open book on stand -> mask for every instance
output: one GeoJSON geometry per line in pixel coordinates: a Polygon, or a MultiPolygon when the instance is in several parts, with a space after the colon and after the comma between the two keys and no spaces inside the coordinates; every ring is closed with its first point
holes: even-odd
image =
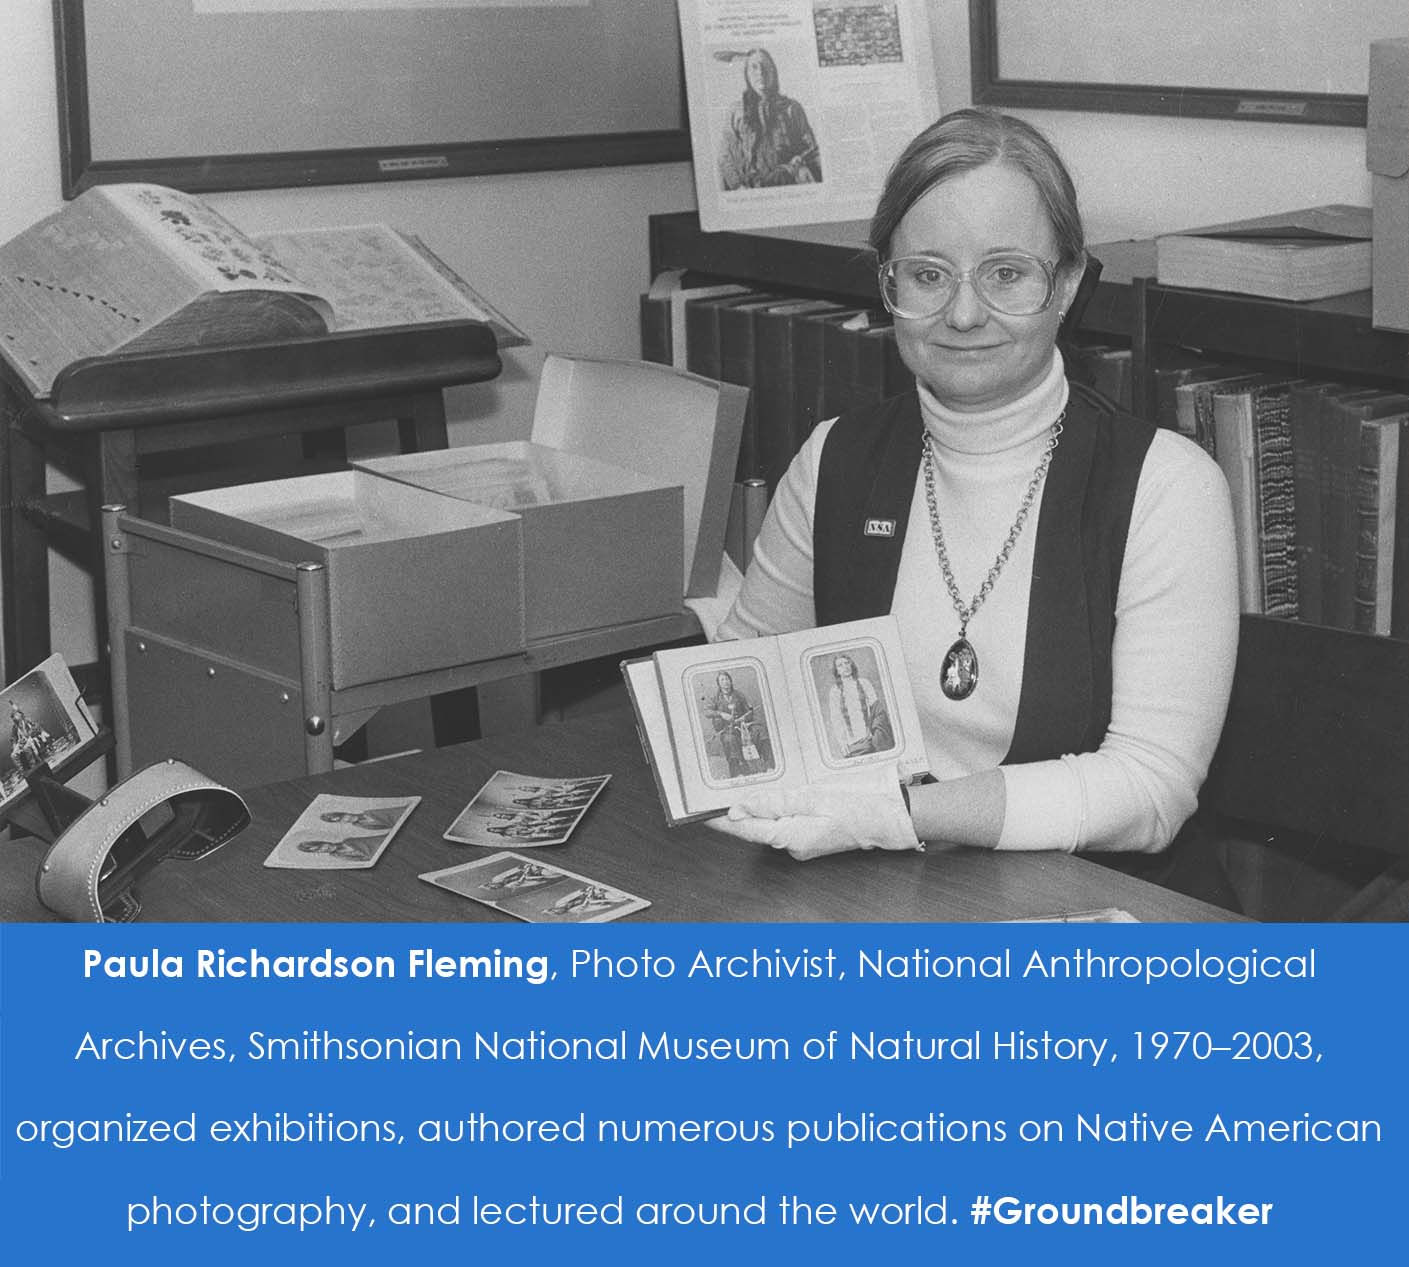
{"type": "Polygon", "coordinates": [[[769,637],[666,650],[622,665],[646,754],[670,825],[716,816],[755,789],[794,789],[814,782],[855,780],[859,785],[910,779],[927,771],[928,763],[894,616],[887,616],[769,637]]]}
{"type": "Polygon", "coordinates": [[[413,236],[382,225],[311,229],[249,237],[196,196],[151,184],[99,185],[0,246],[0,351],[36,399],[50,397],[58,375],[72,363],[89,358],[207,346],[231,346],[330,333],[463,320],[487,323],[501,348],[527,343],[526,337],[413,236]]]}

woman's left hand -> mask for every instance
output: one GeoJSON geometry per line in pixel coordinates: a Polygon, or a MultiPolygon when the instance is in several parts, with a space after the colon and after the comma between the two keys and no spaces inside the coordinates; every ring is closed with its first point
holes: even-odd
{"type": "Polygon", "coordinates": [[[759,791],[751,794],[731,808],[727,816],[708,820],[708,825],[721,832],[787,852],[801,861],[855,849],[922,850],[897,782],[878,790],[848,784],[822,783],[787,791],[759,791]]]}

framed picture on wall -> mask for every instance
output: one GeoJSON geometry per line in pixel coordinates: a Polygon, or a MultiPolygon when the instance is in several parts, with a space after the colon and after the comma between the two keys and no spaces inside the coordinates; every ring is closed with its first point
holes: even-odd
{"type": "Polygon", "coordinates": [[[64,195],[70,198],[95,183],[147,181],[195,192],[441,177],[685,160],[690,155],[675,5],[619,0],[162,0],[54,0],[64,195]]]}
{"type": "Polygon", "coordinates": [[[1366,121],[1369,42],[1409,32],[1402,0],[1367,0],[1351,5],[1275,0],[1230,4],[1223,0],[1090,0],[1054,6],[1046,0],[969,0],[973,100],[976,104],[1365,127],[1366,121]]]}

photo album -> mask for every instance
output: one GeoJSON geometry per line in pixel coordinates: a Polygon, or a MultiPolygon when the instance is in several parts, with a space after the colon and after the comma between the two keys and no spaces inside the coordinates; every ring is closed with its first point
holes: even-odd
{"type": "Polygon", "coordinates": [[[927,771],[928,763],[894,616],[881,617],[769,637],[666,650],[621,665],[646,753],[670,826],[715,816],[757,788],[791,789],[822,781],[876,782],[880,778],[908,779],[927,771]]]}

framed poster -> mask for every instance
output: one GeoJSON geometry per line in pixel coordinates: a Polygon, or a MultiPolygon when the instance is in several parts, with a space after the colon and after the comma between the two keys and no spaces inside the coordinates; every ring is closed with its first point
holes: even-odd
{"type": "Polygon", "coordinates": [[[64,196],[69,197],[96,183],[145,180],[194,192],[422,178],[684,160],[690,156],[675,6],[652,0],[54,0],[64,196]]]}
{"type": "Polygon", "coordinates": [[[1402,0],[1359,0],[1354,5],[1328,4],[1321,0],[1263,0],[1234,4],[1221,0],[1075,0],[1055,6],[1045,0],[969,0],[973,100],[977,104],[1365,127],[1369,42],[1409,32],[1402,0]]]}

